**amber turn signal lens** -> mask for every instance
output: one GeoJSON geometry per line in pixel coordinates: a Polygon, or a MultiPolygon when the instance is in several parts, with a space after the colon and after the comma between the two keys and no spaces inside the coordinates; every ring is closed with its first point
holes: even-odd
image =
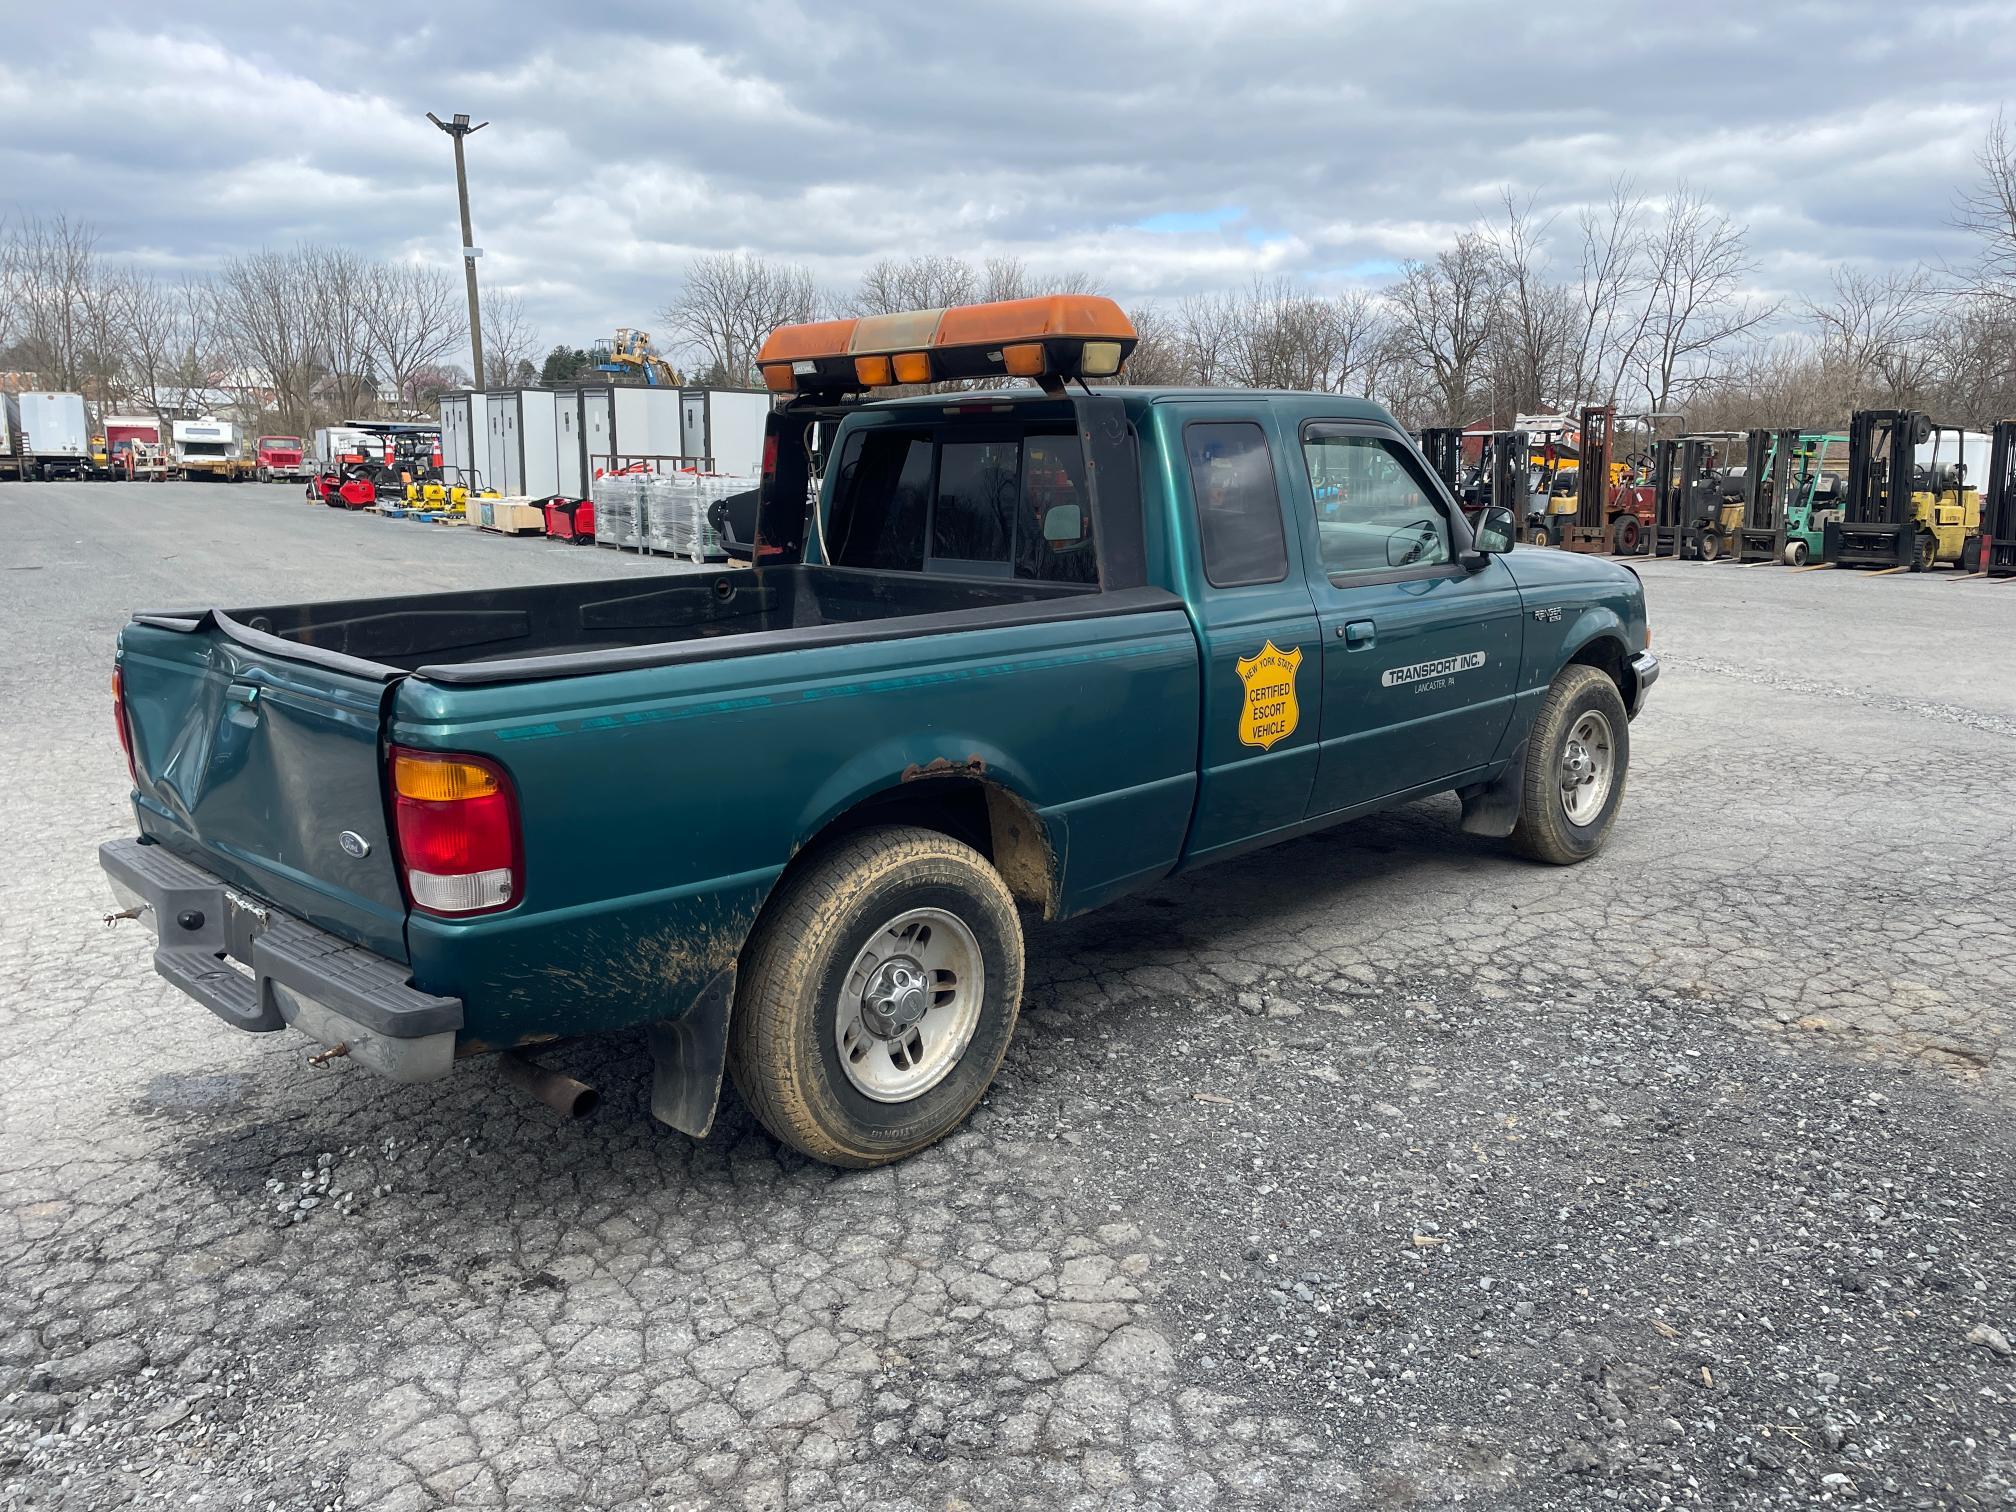
{"type": "Polygon", "coordinates": [[[867,387],[887,386],[893,382],[890,359],[886,356],[857,357],[854,362],[855,371],[858,382],[867,387]]]}
{"type": "Polygon", "coordinates": [[[1046,364],[1045,351],[1043,343],[1024,343],[1002,347],[1001,354],[1005,369],[1008,374],[1018,376],[1036,376],[1044,373],[1046,364]]]}
{"type": "Polygon", "coordinates": [[[893,356],[892,364],[896,382],[904,384],[921,384],[931,381],[929,354],[921,353],[906,353],[893,356]]]}
{"type": "Polygon", "coordinates": [[[774,392],[792,392],[795,386],[795,377],[790,364],[777,364],[762,368],[766,388],[774,392]]]}
{"type": "Polygon", "coordinates": [[[437,757],[402,751],[396,755],[394,762],[395,790],[400,797],[422,801],[449,802],[488,796],[502,791],[496,773],[483,765],[450,757],[437,757]]]}

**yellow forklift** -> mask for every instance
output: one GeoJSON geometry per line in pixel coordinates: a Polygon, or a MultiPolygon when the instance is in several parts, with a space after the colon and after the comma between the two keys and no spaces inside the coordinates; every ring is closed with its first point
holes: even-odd
{"type": "Polygon", "coordinates": [[[1960,562],[1963,572],[1983,572],[1993,577],[2016,577],[2016,420],[2007,419],[1995,422],[1991,434],[1990,458],[1978,528],[1964,541],[1960,562]]]}
{"type": "Polygon", "coordinates": [[[1968,486],[1965,435],[1959,428],[1939,425],[1923,412],[1899,410],[1858,411],[1850,420],[1849,478],[1840,517],[1826,524],[1824,557],[1831,566],[1926,571],[1941,563],[1962,563],[1967,539],[1981,534],[1981,499],[1978,490],[1968,486]],[[1918,451],[1929,443],[1931,450],[1926,463],[1917,462],[1918,451]],[[1950,437],[1953,447],[1950,457],[1942,455],[1950,437]]]}

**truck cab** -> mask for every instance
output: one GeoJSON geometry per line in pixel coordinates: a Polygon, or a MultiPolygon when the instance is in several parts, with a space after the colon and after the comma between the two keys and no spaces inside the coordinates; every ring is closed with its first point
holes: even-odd
{"type": "Polygon", "coordinates": [[[288,435],[263,435],[256,438],[253,457],[255,476],[260,483],[305,481],[313,471],[311,463],[307,460],[300,437],[288,435]]]}
{"type": "Polygon", "coordinates": [[[1513,551],[1516,517],[1491,507],[1473,525],[1382,407],[1327,393],[1111,387],[1135,335],[1111,300],[1049,297],[779,329],[760,358],[775,408],[747,540],[750,568],[331,603],[143,612],[122,633],[115,707],[132,766],[139,835],[100,852],[116,893],[159,934],[158,969],[240,1029],[295,1030],[396,1081],[431,1080],[476,1053],[520,1054],[559,1035],[646,1027],[654,1057],[653,1114],[695,1136],[709,1129],[725,1072],[776,1137],[822,1160],[860,1167],[900,1158],[954,1129],[987,1088],[1015,1026],[1023,969],[1022,913],[1066,918],[1223,859],[1433,793],[1458,794],[1462,827],[1554,865],[1598,855],[1623,803],[1633,720],[1657,674],[1639,581],[1627,567],[1581,554],[1513,551]],[[891,388],[977,379],[989,386],[885,398],[891,388]]]}

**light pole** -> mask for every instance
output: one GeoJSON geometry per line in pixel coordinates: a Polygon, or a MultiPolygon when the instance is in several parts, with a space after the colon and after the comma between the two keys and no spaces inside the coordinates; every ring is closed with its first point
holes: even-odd
{"type": "Polygon", "coordinates": [[[468,306],[468,317],[471,342],[473,385],[480,389],[484,384],[484,366],[476,260],[481,251],[473,243],[463,139],[490,124],[486,121],[472,126],[468,114],[458,113],[447,123],[429,111],[426,116],[435,126],[453,139],[468,306]]]}

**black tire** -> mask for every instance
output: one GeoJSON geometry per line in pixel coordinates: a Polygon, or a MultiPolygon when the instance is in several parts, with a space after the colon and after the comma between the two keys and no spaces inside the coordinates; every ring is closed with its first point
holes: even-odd
{"type": "Polygon", "coordinates": [[[1642,525],[1636,515],[1626,514],[1618,517],[1613,521],[1611,537],[1613,554],[1622,555],[1635,555],[1641,552],[1642,525]]]}
{"type": "Polygon", "coordinates": [[[1622,801],[1628,776],[1630,741],[1627,711],[1618,688],[1602,670],[1583,664],[1566,667],[1553,681],[1530,731],[1526,751],[1520,814],[1510,837],[1513,850],[1532,859],[1558,866],[1589,860],[1602,849],[1622,801]],[[1569,736],[1586,714],[1600,715],[1608,724],[1613,769],[1607,798],[1585,822],[1575,823],[1564,808],[1561,775],[1569,736]]]}
{"type": "Polygon", "coordinates": [[[1937,559],[1937,539],[1930,532],[1922,532],[1915,538],[1910,566],[1913,572],[1922,572],[1931,570],[1935,567],[1937,559]]]}
{"type": "Polygon", "coordinates": [[[1713,562],[1719,560],[1723,553],[1723,544],[1719,530],[1705,529],[1698,534],[1698,557],[1704,562],[1713,562]]]}
{"type": "Polygon", "coordinates": [[[1527,541],[1529,545],[1537,547],[1546,547],[1554,544],[1549,527],[1544,524],[1530,525],[1527,534],[1527,541]]]}
{"type": "Polygon", "coordinates": [[[1978,536],[1970,536],[1963,542],[1960,558],[1960,567],[1963,573],[1974,574],[1981,571],[1982,538],[1978,536]]]}
{"type": "Polygon", "coordinates": [[[989,1087],[1014,1031],[1023,986],[1023,939],[1013,897],[995,869],[974,848],[938,832],[908,827],[880,827],[846,837],[786,880],[744,953],[730,1030],[730,1068],[744,1101],[775,1138],[824,1163],[859,1168],[887,1164],[922,1150],[959,1126],[989,1087]],[[841,1065],[838,1038],[846,977],[863,948],[891,921],[918,907],[943,910],[964,925],[978,945],[985,979],[977,1020],[966,1044],[942,1079],[905,1101],[878,1101],[860,1090],[841,1065]]]}

